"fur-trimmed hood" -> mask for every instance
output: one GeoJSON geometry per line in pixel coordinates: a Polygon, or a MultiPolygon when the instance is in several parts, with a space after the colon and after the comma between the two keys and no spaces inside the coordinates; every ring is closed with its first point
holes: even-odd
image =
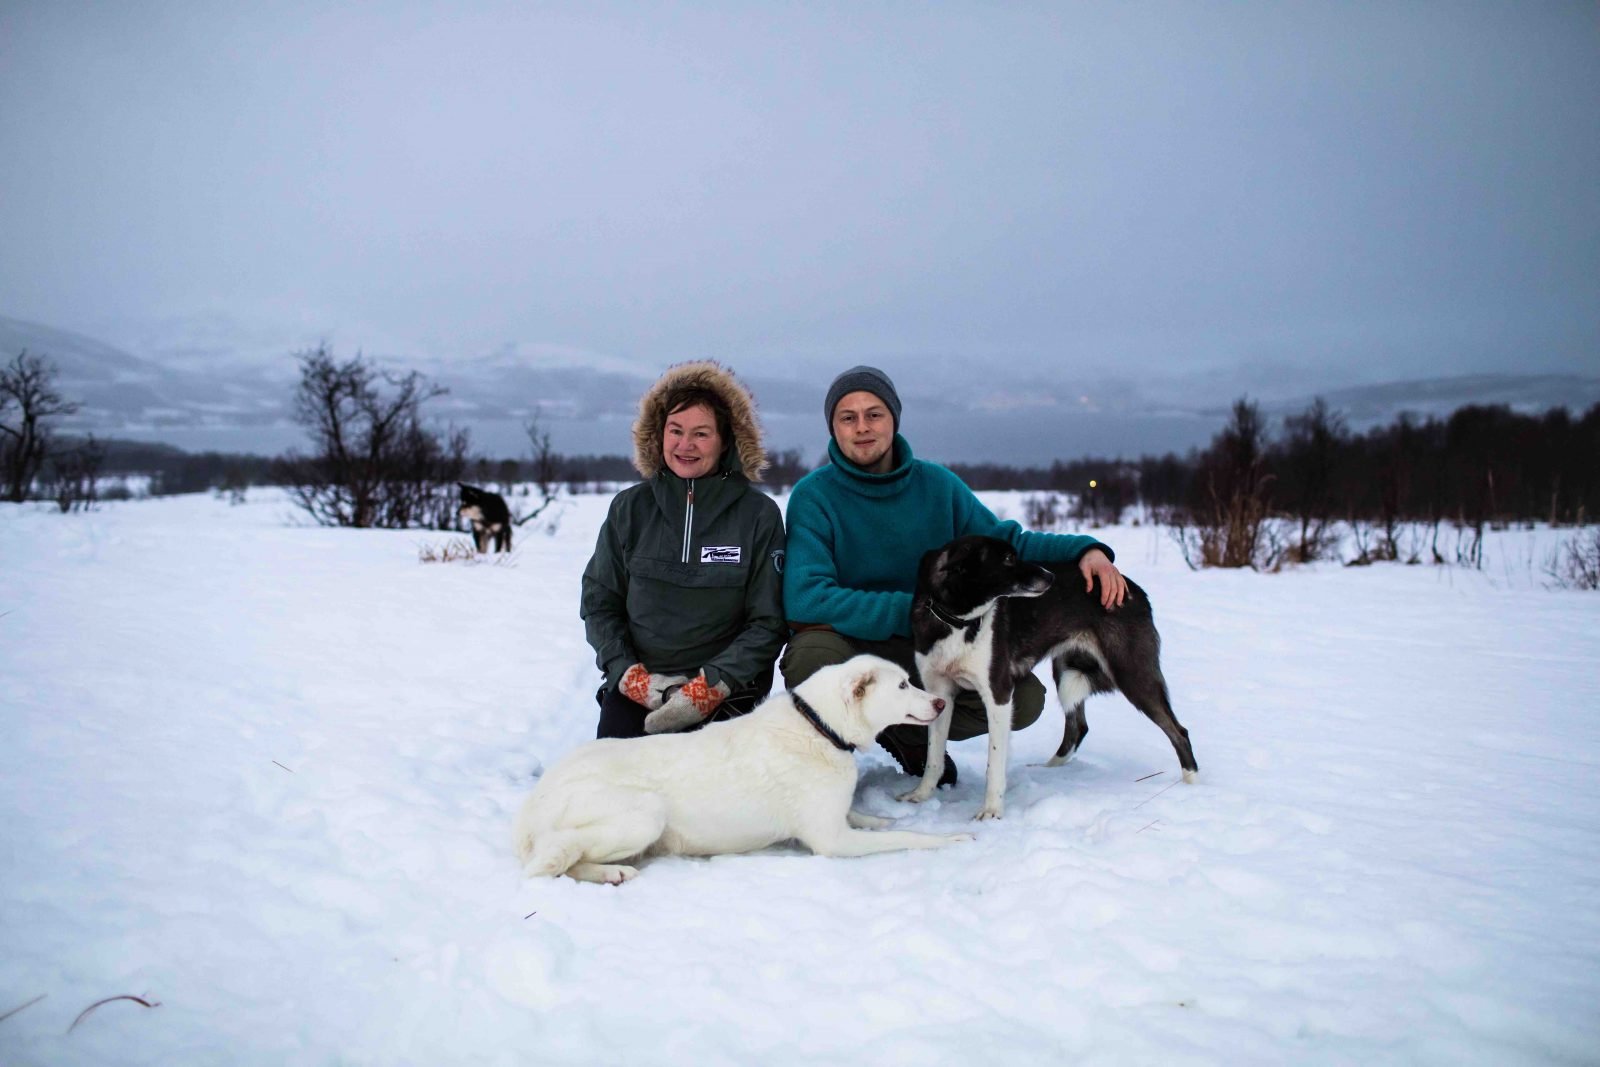
{"type": "Polygon", "coordinates": [[[759,482],[769,465],[752,395],[729,369],[713,361],[694,361],[671,366],[641,397],[639,414],[633,425],[634,465],[644,479],[649,480],[666,467],[662,452],[662,437],[666,421],[665,398],[669,391],[680,385],[691,385],[707,389],[722,398],[729,411],[732,442],[724,442],[724,458],[717,469],[731,469],[741,472],[750,482],[759,482]]]}

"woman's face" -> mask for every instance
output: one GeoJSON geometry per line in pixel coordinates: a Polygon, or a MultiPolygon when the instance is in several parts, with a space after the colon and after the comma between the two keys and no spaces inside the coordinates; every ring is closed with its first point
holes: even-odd
{"type": "Polygon", "coordinates": [[[707,476],[715,470],[722,452],[723,444],[713,412],[704,404],[696,404],[668,414],[663,434],[662,448],[665,461],[670,470],[679,477],[688,480],[707,476]]]}

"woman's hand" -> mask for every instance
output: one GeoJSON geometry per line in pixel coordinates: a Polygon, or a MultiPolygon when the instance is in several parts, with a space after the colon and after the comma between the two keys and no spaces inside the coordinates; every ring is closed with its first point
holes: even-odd
{"type": "Polygon", "coordinates": [[[641,663],[634,663],[623,675],[618,686],[629,699],[651,711],[660,708],[667,698],[668,691],[689,681],[688,676],[680,675],[666,676],[653,674],[641,663]]]}
{"type": "Polygon", "coordinates": [[[644,729],[647,734],[678,731],[700,723],[711,715],[731,691],[726,681],[709,686],[703,671],[676,690],[660,707],[645,718],[644,729]]]}
{"type": "Polygon", "coordinates": [[[1095,579],[1099,579],[1101,587],[1101,604],[1109,612],[1121,606],[1127,594],[1127,581],[1102,550],[1094,547],[1084,554],[1079,561],[1080,572],[1085,576],[1085,591],[1092,591],[1095,579]]]}

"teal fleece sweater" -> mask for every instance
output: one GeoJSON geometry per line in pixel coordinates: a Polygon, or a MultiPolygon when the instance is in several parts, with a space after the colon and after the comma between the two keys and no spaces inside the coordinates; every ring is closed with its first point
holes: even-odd
{"type": "Polygon", "coordinates": [[[863,640],[884,640],[894,635],[910,636],[910,607],[922,554],[960,536],[980,534],[1008,541],[1025,560],[1042,563],[1075,562],[1091,548],[1099,548],[1112,558],[1112,549],[1091,537],[1025,531],[1016,521],[1000,521],[953,472],[933,462],[915,459],[906,440],[897,433],[894,440],[895,469],[885,474],[872,474],[850,463],[831,440],[828,451],[832,463],[808,474],[793,487],[787,506],[787,560],[784,577],[785,615],[793,627],[823,624],[847,636],[863,640]]]}

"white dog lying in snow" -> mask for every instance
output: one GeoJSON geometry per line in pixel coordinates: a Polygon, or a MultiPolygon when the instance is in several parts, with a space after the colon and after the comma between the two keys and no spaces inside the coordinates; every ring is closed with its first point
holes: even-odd
{"type": "Polygon", "coordinates": [[[861,656],[817,672],[794,691],[774,695],[746,716],[710,724],[696,732],[593,741],[580,747],[543,775],[516,819],[514,841],[528,874],[618,884],[637,875],[637,869],[621,862],[648,854],[710,855],[751,851],[794,838],[821,856],[855,856],[900,849],[933,848],[971,839],[971,834],[940,835],[883,829],[891,820],[850,811],[858,774],[853,749],[869,743],[890,724],[929,725],[943,709],[943,701],[909,684],[908,672],[879,657],[861,656]]]}

